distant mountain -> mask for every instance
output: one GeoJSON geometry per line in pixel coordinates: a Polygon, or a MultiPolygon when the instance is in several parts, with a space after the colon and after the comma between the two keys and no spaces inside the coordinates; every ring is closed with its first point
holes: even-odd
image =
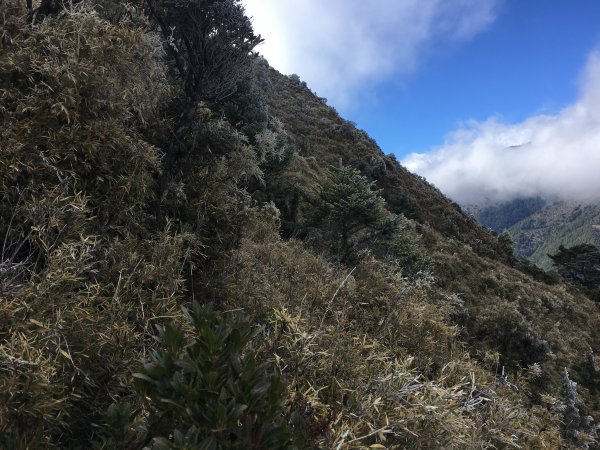
{"type": "Polygon", "coordinates": [[[552,261],[547,255],[556,253],[561,245],[568,247],[581,244],[589,244],[600,246],[600,203],[584,204],[577,202],[556,201],[549,202],[539,197],[532,198],[521,198],[498,204],[485,205],[479,207],[471,205],[464,208],[483,225],[497,233],[508,233],[512,240],[516,257],[527,259],[545,270],[552,269],[552,261]]]}
{"type": "Polygon", "coordinates": [[[552,261],[547,254],[555,254],[558,250],[559,246],[570,247],[581,244],[589,244],[600,246],[600,203],[587,205],[570,202],[555,202],[544,207],[510,227],[507,231],[513,240],[516,256],[527,258],[532,262],[542,268],[547,270],[552,267],[552,261]]]}
{"type": "Polygon", "coordinates": [[[472,206],[467,208],[472,215],[483,225],[497,233],[501,233],[545,207],[548,202],[540,197],[533,197],[531,198],[520,198],[498,204],[490,204],[483,207],[472,206]]]}

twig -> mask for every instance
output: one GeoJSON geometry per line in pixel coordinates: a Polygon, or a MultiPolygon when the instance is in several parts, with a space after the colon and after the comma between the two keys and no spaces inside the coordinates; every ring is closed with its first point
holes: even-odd
{"type": "Polygon", "coordinates": [[[347,281],[357,268],[358,267],[354,267],[348,274],[339,286],[335,292],[332,298],[328,304],[326,309],[321,320],[319,327],[319,329],[321,329],[323,325],[323,323],[328,312],[329,312],[334,300],[341,289],[345,284],[347,281]]]}

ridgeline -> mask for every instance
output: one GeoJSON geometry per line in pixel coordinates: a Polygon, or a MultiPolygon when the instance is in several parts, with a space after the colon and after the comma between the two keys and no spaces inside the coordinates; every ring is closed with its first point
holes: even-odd
{"type": "Polygon", "coordinates": [[[426,181],[410,173],[353,124],[344,120],[296,76],[283,76],[253,51],[260,41],[238,0],[116,2],[112,0],[69,2],[1,0],[0,65],[0,239],[0,448],[29,448],[593,448],[597,446],[600,411],[599,306],[582,289],[558,282],[545,283],[539,273],[517,261],[507,240],[487,231],[426,181]]]}

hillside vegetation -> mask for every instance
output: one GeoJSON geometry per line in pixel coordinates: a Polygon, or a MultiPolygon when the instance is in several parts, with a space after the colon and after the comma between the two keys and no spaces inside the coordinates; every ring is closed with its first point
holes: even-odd
{"type": "Polygon", "coordinates": [[[567,247],[583,244],[588,244],[600,246],[600,230],[598,226],[600,222],[600,206],[596,204],[583,204],[567,202],[556,202],[540,210],[510,227],[508,231],[515,244],[515,251],[518,256],[526,257],[533,263],[546,270],[552,269],[552,262],[548,255],[556,253],[561,245],[567,247]]]}
{"type": "Polygon", "coordinates": [[[253,52],[259,42],[238,0],[175,1],[161,0],[130,4],[107,0],[21,2],[4,0],[0,2],[0,239],[0,448],[212,449],[229,448],[597,448],[600,411],[599,304],[571,286],[539,282],[519,267],[507,241],[492,234],[421,178],[412,175],[354,124],[345,120],[295,76],[283,76],[253,52]]]}
{"type": "Polygon", "coordinates": [[[513,243],[514,252],[517,257],[528,261],[546,271],[553,269],[553,263],[549,255],[555,254],[561,245],[565,247],[586,244],[600,246],[600,207],[597,203],[589,202],[584,203],[573,201],[547,201],[539,197],[519,198],[500,203],[487,205],[469,205],[464,208],[483,225],[498,234],[507,233],[513,243]]]}

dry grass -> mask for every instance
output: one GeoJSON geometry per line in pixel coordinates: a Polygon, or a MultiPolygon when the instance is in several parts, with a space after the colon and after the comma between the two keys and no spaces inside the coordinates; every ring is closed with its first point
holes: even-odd
{"type": "MultiPolygon", "coordinates": [[[[121,5],[108,22],[84,2],[38,24],[28,24],[22,2],[4,0],[0,20],[0,115],[5,125],[0,132],[0,447],[21,448],[92,446],[97,441],[106,409],[118,399],[129,396],[138,415],[148,414],[129,388],[130,374],[155,345],[155,324],[181,323],[181,304],[214,300],[222,313],[241,312],[260,330],[251,345],[259,360],[274,364],[287,387],[286,406],[309,444],[326,448],[553,448],[581,445],[594,436],[570,430],[565,418],[568,407],[581,416],[599,411],[598,390],[590,371],[600,347],[598,305],[560,285],[546,286],[504,264],[513,261],[500,241],[475,225],[433,187],[407,173],[389,157],[383,157],[373,141],[338,116],[298,82],[263,68],[256,72],[272,110],[282,121],[253,146],[248,138],[205,104],[181,146],[185,149],[171,167],[167,186],[160,187],[161,147],[167,148],[179,89],[168,82],[161,44],[140,13],[121,5]],[[288,233],[296,232],[303,215],[302,195],[339,159],[377,180],[393,213],[406,213],[406,240],[393,243],[400,251],[407,246],[430,265],[430,273],[410,274],[399,259],[386,256],[379,248],[364,249],[356,266],[347,267],[318,252],[320,241],[282,240],[277,207],[256,200],[276,184],[282,205],[289,204],[288,233]],[[280,158],[279,137],[299,151],[288,151],[289,166],[270,173],[264,161],[280,158]],[[579,385],[564,398],[564,367],[579,385]],[[246,188],[256,187],[254,199],[246,188]]],[[[95,2],[110,9],[110,0],[95,2]]]]}
{"type": "Polygon", "coordinates": [[[354,270],[335,265],[309,251],[299,242],[279,240],[276,234],[246,237],[239,251],[233,255],[227,283],[228,308],[240,308],[263,329],[255,350],[276,363],[289,386],[290,404],[301,401],[310,405],[310,418],[305,419],[318,430],[317,443],[327,448],[433,448],[533,447],[554,448],[562,443],[557,427],[543,410],[524,408],[528,398],[515,391],[471,360],[457,337],[457,329],[446,320],[451,311],[431,294],[431,287],[425,280],[410,284],[377,260],[367,259],[354,270]]]}

